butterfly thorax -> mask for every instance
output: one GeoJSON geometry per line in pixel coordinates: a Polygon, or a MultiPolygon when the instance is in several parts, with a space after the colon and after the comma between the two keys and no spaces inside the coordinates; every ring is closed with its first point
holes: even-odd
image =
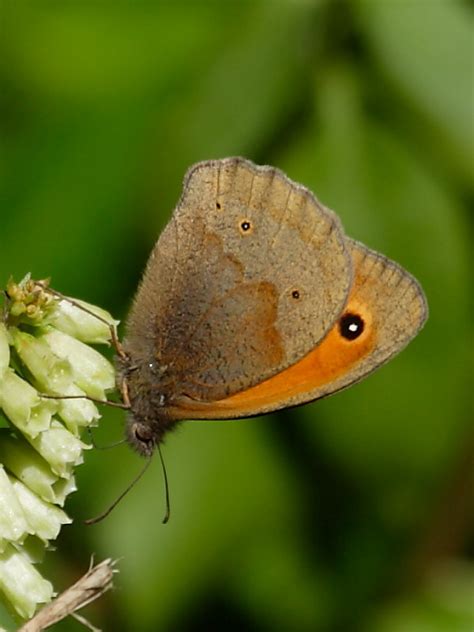
{"type": "Polygon", "coordinates": [[[126,357],[117,359],[119,387],[125,399],[129,401],[130,407],[126,423],[126,438],[133,448],[144,456],[150,456],[158,443],[162,442],[164,434],[176,424],[176,420],[171,419],[167,411],[170,394],[170,382],[166,372],[166,368],[153,361],[140,359],[126,353],[126,357]]]}

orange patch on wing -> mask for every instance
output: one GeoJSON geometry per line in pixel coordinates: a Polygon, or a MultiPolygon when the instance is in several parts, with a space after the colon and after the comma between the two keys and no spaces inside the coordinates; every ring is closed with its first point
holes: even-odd
{"type": "Polygon", "coordinates": [[[265,409],[272,405],[279,408],[281,403],[330,383],[345,373],[360,360],[374,349],[376,334],[373,325],[371,314],[357,296],[358,283],[356,282],[344,312],[358,314],[364,319],[364,330],[358,339],[350,341],[340,334],[339,319],[322,341],[308,354],[298,362],[272,377],[244,391],[217,401],[202,403],[188,401],[184,407],[189,413],[191,418],[210,418],[221,415],[244,416],[250,414],[258,414],[259,409],[265,409]]]}
{"type": "MultiPolygon", "coordinates": [[[[300,361],[278,374],[247,390],[219,401],[213,402],[211,406],[214,411],[230,411],[238,413],[269,406],[313,390],[329,383],[345,373],[357,362],[371,351],[374,345],[374,332],[366,326],[366,330],[357,340],[349,341],[341,336],[337,322],[320,344],[300,361]]],[[[350,301],[345,312],[352,312],[350,301]]]]}

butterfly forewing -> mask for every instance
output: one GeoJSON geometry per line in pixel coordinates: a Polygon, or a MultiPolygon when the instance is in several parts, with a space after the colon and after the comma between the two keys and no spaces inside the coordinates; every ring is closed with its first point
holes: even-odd
{"type": "Polygon", "coordinates": [[[308,190],[292,182],[276,169],[256,166],[242,158],[200,163],[191,169],[186,178],[182,197],[170,223],[156,245],[140,289],[130,319],[129,339],[145,337],[150,344],[150,353],[137,359],[137,365],[158,363],[161,377],[159,386],[175,402],[183,396],[200,401],[214,401],[249,388],[294,364],[316,346],[335,322],[344,306],[352,281],[352,262],[341,227],[335,215],[317,202],[308,190]],[[148,316],[137,315],[149,294],[155,294],[148,316]]]}

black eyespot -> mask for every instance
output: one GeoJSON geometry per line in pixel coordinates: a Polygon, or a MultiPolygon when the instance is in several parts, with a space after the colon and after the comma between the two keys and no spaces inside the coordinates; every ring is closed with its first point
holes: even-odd
{"type": "Polygon", "coordinates": [[[221,209],[221,204],[218,202],[216,202],[216,207],[217,209],[221,209]]]}
{"type": "Polygon", "coordinates": [[[250,222],[246,221],[243,221],[241,224],[241,228],[244,232],[248,231],[251,227],[251,226],[250,222]]]}
{"type": "Polygon", "coordinates": [[[298,299],[300,298],[300,294],[298,290],[294,289],[291,294],[294,299],[298,299]]]}
{"type": "Polygon", "coordinates": [[[339,324],[339,328],[341,336],[351,341],[356,339],[362,334],[365,325],[363,320],[358,314],[347,313],[340,318],[339,324]]]}

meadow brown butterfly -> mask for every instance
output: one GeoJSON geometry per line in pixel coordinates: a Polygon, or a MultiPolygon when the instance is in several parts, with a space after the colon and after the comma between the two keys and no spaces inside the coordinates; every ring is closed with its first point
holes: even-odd
{"type": "Polygon", "coordinates": [[[183,193],[171,219],[153,249],[130,314],[119,369],[130,407],[127,429],[128,440],[142,455],[149,456],[168,430],[184,419],[232,419],[257,415],[316,400],[358,382],[399,352],[418,332],[427,318],[427,303],[421,287],[412,276],[395,263],[346,236],[336,215],[320,203],[307,188],[293,182],[276,168],[255,165],[242,157],[200,162],[189,169],[184,181],[183,193]]]}

